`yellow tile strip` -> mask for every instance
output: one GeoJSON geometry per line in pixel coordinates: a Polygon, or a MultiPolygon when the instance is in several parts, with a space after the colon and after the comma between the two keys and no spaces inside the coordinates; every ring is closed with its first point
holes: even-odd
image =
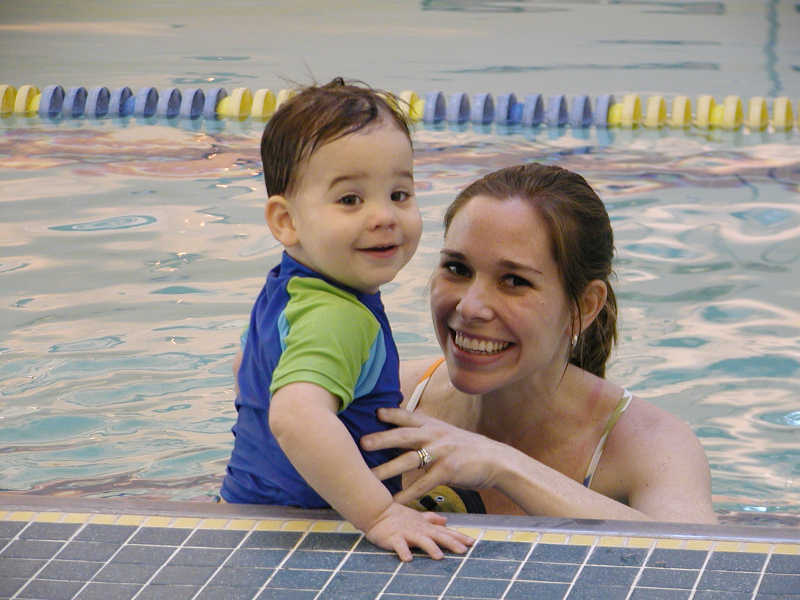
{"type": "MultiPolygon", "coordinates": [[[[144,525],[150,527],[158,527],[165,528],[170,526],[175,520],[171,518],[167,517],[152,516],[145,521],[144,525]]],[[[173,525],[174,528],[178,526],[173,525]]]]}
{"type": "Polygon", "coordinates": [[[63,517],[63,513],[53,512],[44,512],[39,514],[34,518],[35,522],[45,522],[54,523],[61,522],[63,517]]]}
{"type": "Polygon", "coordinates": [[[483,531],[483,535],[481,539],[489,541],[507,541],[510,537],[512,531],[506,530],[488,529],[483,531]]]}
{"type": "Polygon", "coordinates": [[[535,532],[519,531],[513,532],[511,537],[512,541],[521,542],[532,543],[537,541],[539,534],[535,532]]]}
{"type": "Polygon", "coordinates": [[[282,528],[284,521],[280,520],[261,520],[256,524],[255,529],[258,531],[278,531],[282,528]]]}
{"type": "Polygon", "coordinates": [[[575,534],[570,537],[569,542],[570,545],[575,545],[588,546],[592,545],[596,543],[597,537],[593,535],[579,534],[575,534]]]}
{"type": "MultiPolygon", "coordinates": [[[[66,513],[54,511],[16,511],[0,510],[0,520],[24,522],[79,524],[83,523],[192,529],[198,528],[246,531],[268,531],[361,533],[350,522],[341,520],[203,518],[91,513],[66,513]]],[[[745,552],[761,554],[775,554],[800,555],[800,544],[707,539],[691,539],[583,534],[541,533],[533,531],[516,531],[512,529],[486,529],[478,527],[453,527],[458,531],[474,538],[490,541],[553,544],[565,544],[583,546],[683,549],[723,552],[745,552]]]]}
{"type": "Polygon", "coordinates": [[[599,540],[598,545],[604,547],[621,547],[625,546],[625,538],[616,536],[602,536],[599,540]]]}
{"type": "Polygon", "coordinates": [[[62,522],[65,523],[78,524],[87,522],[90,516],[88,513],[68,513],[63,516],[62,522]]]}

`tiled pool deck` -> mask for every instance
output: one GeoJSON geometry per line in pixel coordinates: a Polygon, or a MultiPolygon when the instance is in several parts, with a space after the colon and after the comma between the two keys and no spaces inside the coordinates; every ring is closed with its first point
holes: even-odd
{"type": "Polygon", "coordinates": [[[367,542],[359,532],[331,512],[266,507],[144,501],[125,498],[103,500],[0,494],[0,599],[86,600],[339,599],[431,600],[439,598],[612,600],[800,600],[800,527],[702,526],[523,517],[450,515],[450,524],[479,540],[465,556],[449,555],[437,562],[420,556],[405,564],[367,542]]]}

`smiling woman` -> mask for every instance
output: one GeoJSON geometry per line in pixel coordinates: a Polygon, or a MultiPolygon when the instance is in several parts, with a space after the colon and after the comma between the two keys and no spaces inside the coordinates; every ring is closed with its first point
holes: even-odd
{"type": "MultiPolygon", "coordinates": [[[[396,447],[412,450],[373,470],[382,478],[409,472],[404,490],[395,497],[402,502],[410,502],[443,484],[479,490],[487,512],[588,518],[708,522],[716,521],[711,502],[709,467],[700,444],[686,424],[603,378],[607,359],[616,336],[616,302],[609,281],[613,251],[613,234],[603,203],[581,176],[556,166],[531,164],[494,171],[463,190],[445,213],[445,243],[431,283],[431,312],[447,369],[436,369],[412,410],[381,409],[379,418],[398,427],[361,438],[363,447],[371,450],[396,447]]],[[[406,394],[417,385],[420,364],[409,365],[404,377],[406,394]]]]}

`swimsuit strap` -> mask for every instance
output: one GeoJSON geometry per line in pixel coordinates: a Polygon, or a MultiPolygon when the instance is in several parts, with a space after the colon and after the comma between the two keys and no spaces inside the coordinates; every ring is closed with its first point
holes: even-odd
{"type": "Polygon", "coordinates": [[[417,407],[420,398],[427,386],[434,372],[443,361],[444,360],[441,356],[429,366],[418,382],[405,408],[410,412],[413,412],[417,407]]]}
{"type": "Polygon", "coordinates": [[[583,483],[585,487],[590,488],[597,467],[604,450],[608,437],[619,419],[629,406],[632,400],[633,396],[627,389],[623,389],[623,395],[610,416],[599,441],[586,472],[583,483]]]}

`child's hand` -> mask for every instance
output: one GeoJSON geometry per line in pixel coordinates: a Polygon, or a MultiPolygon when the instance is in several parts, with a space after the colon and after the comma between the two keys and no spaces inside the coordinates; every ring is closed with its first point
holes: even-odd
{"type": "Polygon", "coordinates": [[[405,562],[412,561],[411,547],[417,547],[424,551],[432,558],[438,560],[444,556],[440,546],[459,554],[464,553],[474,540],[467,536],[444,526],[447,520],[444,516],[431,512],[420,512],[393,501],[387,509],[382,512],[366,532],[367,540],[382,548],[395,551],[400,559],[405,562]]]}

